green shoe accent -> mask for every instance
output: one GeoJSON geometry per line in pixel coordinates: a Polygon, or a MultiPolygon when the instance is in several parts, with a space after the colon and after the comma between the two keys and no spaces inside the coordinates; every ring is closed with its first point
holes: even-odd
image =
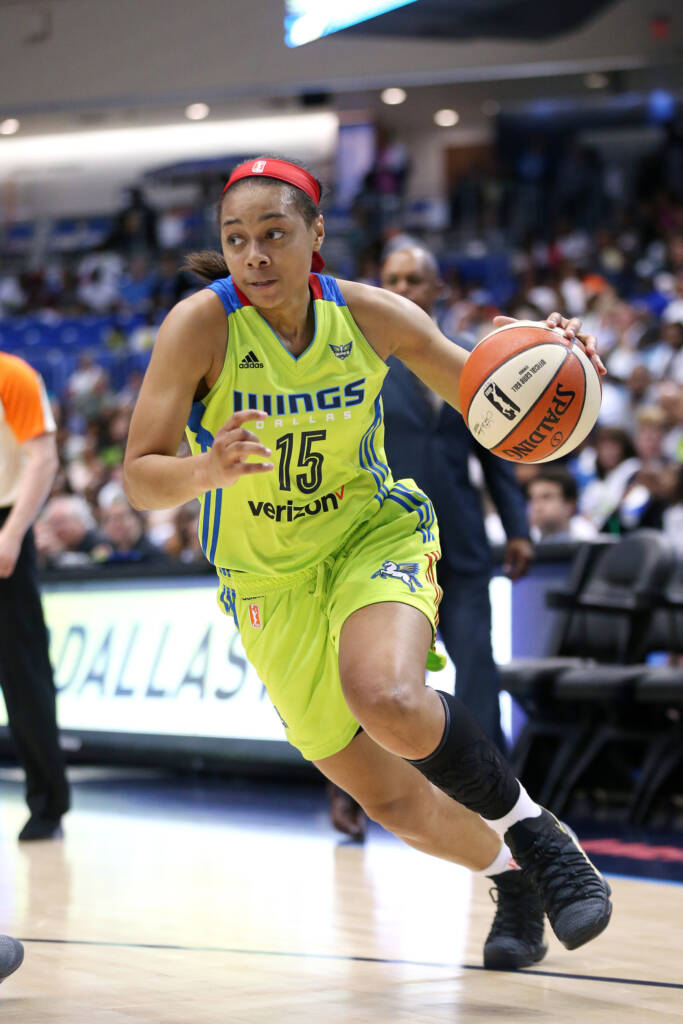
{"type": "Polygon", "coordinates": [[[434,672],[443,670],[447,662],[447,656],[432,649],[428,651],[426,662],[426,670],[434,672]]]}

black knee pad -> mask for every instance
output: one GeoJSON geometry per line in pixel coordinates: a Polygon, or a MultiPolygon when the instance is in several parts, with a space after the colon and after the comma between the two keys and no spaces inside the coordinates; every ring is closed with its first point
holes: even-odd
{"type": "Polygon", "coordinates": [[[446,720],[442,740],[434,752],[426,758],[410,762],[433,784],[457,801],[485,818],[493,820],[503,817],[511,810],[519,797],[520,787],[509,765],[497,748],[489,739],[462,702],[455,697],[442,691],[437,691],[444,705],[446,720]]]}

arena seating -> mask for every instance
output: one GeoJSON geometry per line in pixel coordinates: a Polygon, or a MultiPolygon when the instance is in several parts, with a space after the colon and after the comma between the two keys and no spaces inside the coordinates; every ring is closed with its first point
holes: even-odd
{"type": "Polygon", "coordinates": [[[504,687],[519,702],[529,717],[511,755],[513,764],[529,791],[543,803],[556,802],[556,793],[605,719],[600,703],[601,690],[590,682],[604,672],[605,690],[613,698],[642,675],[643,666],[636,666],[644,649],[647,627],[662,591],[674,569],[674,555],[667,541],[656,531],[642,529],[601,551],[586,569],[586,552],[579,551],[568,589],[548,595],[548,604],[567,613],[555,635],[556,646],[549,658],[514,661],[502,669],[504,687]],[[565,679],[569,680],[564,700],[558,695],[565,679]]]}

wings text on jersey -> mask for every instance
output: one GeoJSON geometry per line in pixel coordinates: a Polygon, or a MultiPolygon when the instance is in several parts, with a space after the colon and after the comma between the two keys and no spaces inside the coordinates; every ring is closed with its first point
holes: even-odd
{"type": "Polygon", "coordinates": [[[269,415],[274,414],[280,416],[289,414],[294,415],[305,412],[326,411],[360,405],[365,397],[365,377],[342,385],[338,385],[321,389],[314,392],[301,392],[286,394],[265,394],[247,393],[245,403],[245,393],[240,390],[233,390],[233,408],[235,412],[246,408],[261,409],[269,415]]]}

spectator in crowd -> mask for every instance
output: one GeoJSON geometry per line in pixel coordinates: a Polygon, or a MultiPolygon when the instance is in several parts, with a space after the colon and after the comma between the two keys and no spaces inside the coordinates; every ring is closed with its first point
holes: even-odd
{"type": "Polygon", "coordinates": [[[652,377],[658,380],[669,380],[683,387],[683,315],[681,320],[662,324],[660,340],[651,347],[647,353],[647,366],[652,377]]]}
{"type": "Polygon", "coordinates": [[[126,562],[142,564],[158,564],[167,561],[165,554],[146,537],[144,517],[131,507],[124,495],[110,501],[102,511],[100,524],[103,538],[110,548],[109,553],[102,560],[106,562],[126,562]]]}
{"type": "Polygon", "coordinates": [[[44,565],[50,568],[85,566],[108,557],[111,547],[108,541],[98,532],[94,515],[86,499],[78,495],[64,495],[51,498],[47,504],[41,520],[42,529],[38,535],[39,551],[44,565]]]}
{"type": "Polygon", "coordinates": [[[155,276],[152,272],[148,262],[144,257],[136,256],[131,260],[128,272],[123,275],[119,284],[119,307],[123,313],[145,315],[153,312],[157,281],[155,276]]]}
{"type": "Polygon", "coordinates": [[[623,531],[646,527],[661,529],[663,513],[675,488],[675,479],[671,472],[671,461],[663,450],[667,421],[664,411],[656,406],[647,406],[638,410],[634,445],[639,461],[638,469],[630,478],[619,508],[619,528],[623,531]]]}
{"type": "Polygon", "coordinates": [[[671,381],[663,381],[657,388],[656,399],[658,407],[664,412],[666,419],[667,431],[662,448],[667,457],[674,461],[683,462],[683,386],[671,381]]]}
{"type": "Polygon", "coordinates": [[[173,532],[164,545],[164,550],[168,556],[186,564],[206,564],[206,559],[200,543],[198,534],[199,506],[198,502],[194,501],[178,507],[173,517],[173,532]]]}
{"type": "Polygon", "coordinates": [[[590,539],[597,535],[595,527],[583,517],[576,514],[578,491],[576,482],[569,471],[560,466],[540,466],[527,485],[528,511],[531,537],[534,542],[564,542],[590,539]]]}
{"type": "Polygon", "coordinates": [[[92,352],[86,351],[79,356],[77,368],[68,379],[66,390],[66,400],[71,411],[87,422],[92,419],[104,408],[111,404],[112,397],[107,373],[96,361],[92,352]]]}
{"type": "Polygon", "coordinates": [[[26,779],[26,797],[31,815],[18,836],[23,842],[61,837],[61,817],[68,811],[70,801],[65,766],[58,739],[54,680],[48,652],[48,641],[38,587],[36,557],[31,527],[45,499],[58,466],[55,438],[55,425],[41,378],[22,359],[0,352],[0,678],[12,740],[26,779]]]}
{"type": "Polygon", "coordinates": [[[683,265],[677,269],[674,281],[674,290],[672,298],[662,313],[662,321],[667,324],[677,323],[678,324],[683,324],[683,265]]]}
{"type": "Polygon", "coordinates": [[[95,314],[106,314],[116,309],[119,303],[119,293],[115,284],[105,276],[103,269],[99,266],[94,266],[78,287],[77,292],[77,298],[86,311],[95,314]]]}
{"type": "Polygon", "coordinates": [[[107,479],[107,470],[99,455],[97,439],[94,432],[89,432],[85,436],[77,438],[80,444],[71,446],[71,456],[64,467],[64,473],[68,486],[65,490],[78,494],[94,498],[107,479]]]}
{"type": "Polygon", "coordinates": [[[112,232],[105,244],[105,248],[115,250],[128,257],[153,252],[157,245],[157,234],[156,230],[157,216],[156,211],[147,202],[142,189],[138,186],[127,189],[125,197],[125,206],[117,216],[112,232]]]}
{"type": "Polygon", "coordinates": [[[631,436],[624,429],[613,427],[602,427],[598,431],[595,441],[595,447],[581,456],[592,456],[593,474],[582,493],[579,504],[580,512],[601,532],[620,532],[619,519],[619,508],[633,477],[640,467],[631,436]]]}
{"type": "Polygon", "coordinates": [[[663,518],[662,527],[665,535],[678,551],[679,557],[683,558],[683,463],[677,467],[669,503],[663,512],[663,518]]]}

